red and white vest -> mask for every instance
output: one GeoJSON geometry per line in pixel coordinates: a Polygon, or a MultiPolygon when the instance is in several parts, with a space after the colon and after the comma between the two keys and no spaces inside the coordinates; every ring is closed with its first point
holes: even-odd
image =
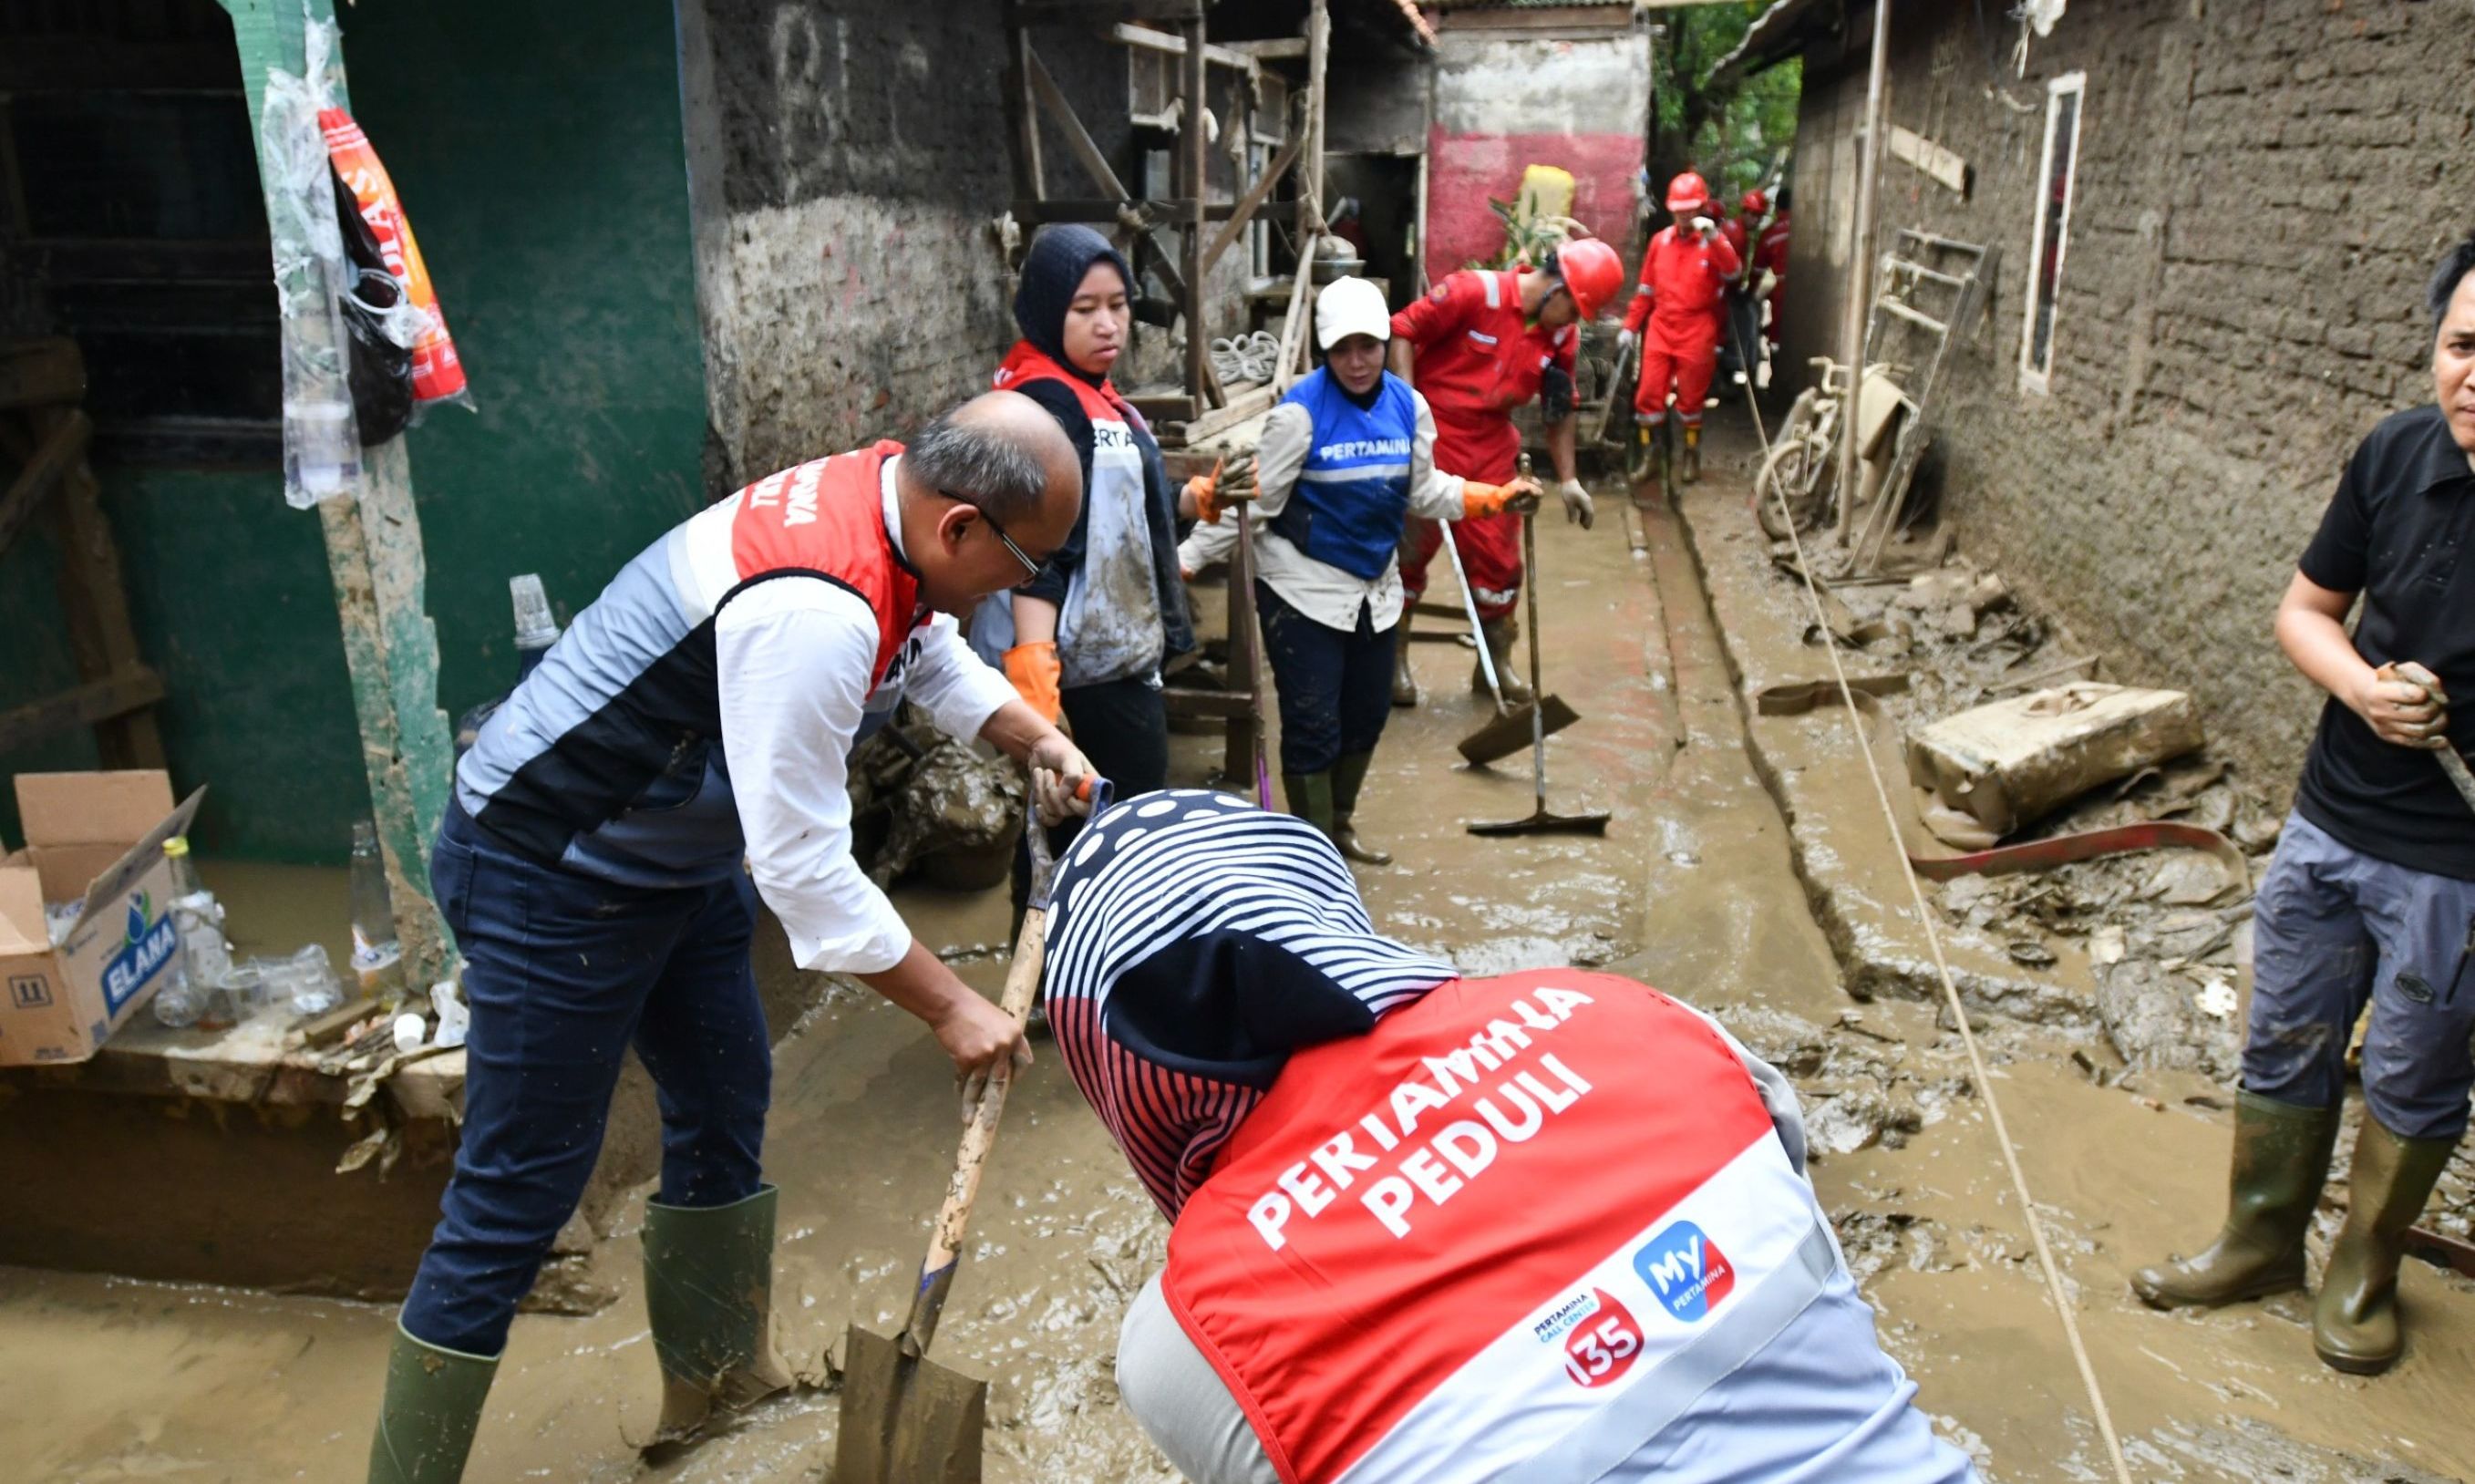
{"type": "MultiPolygon", "coordinates": [[[[1019,390],[1037,381],[1053,381],[1072,392],[1092,430],[1091,464],[1085,500],[1082,564],[1072,575],[1058,617],[1057,643],[1064,686],[1080,686],[1151,675],[1162,662],[1164,645],[1147,517],[1144,461],[1135,431],[1136,415],[1107,380],[1097,384],[1073,374],[1027,341],[1017,341],[992,378],[994,390],[1019,390]]],[[[987,601],[973,620],[974,645],[987,657],[1012,645],[1011,596],[1001,593],[987,601]],[[992,635],[982,643],[983,625],[992,635]]]]}
{"type": "Polygon", "coordinates": [[[1837,1262],[1826,1229],[1736,1054],[1693,1012],[1630,980],[1566,969],[1444,985],[1361,1036],[1296,1055],[1175,1222],[1163,1289],[1173,1313],[1235,1395],[1287,1484],[1587,1478],[1626,1459],[1805,1308],[1837,1262]]]}

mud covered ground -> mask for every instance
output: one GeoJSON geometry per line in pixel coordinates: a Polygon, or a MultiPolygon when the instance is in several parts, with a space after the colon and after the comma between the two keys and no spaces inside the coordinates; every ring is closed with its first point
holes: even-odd
{"type": "MultiPolygon", "coordinates": [[[[1549,679],[1587,718],[1550,746],[1555,803],[1614,811],[1607,839],[1475,839],[1461,823],[1528,812],[1526,758],[1491,774],[1458,768],[1451,743],[1484,719],[1462,646],[1422,642],[1415,656],[1428,699],[1387,732],[1360,821],[1401,863],[1361,876],[1379,923],[1482,974],[1548,962],[1605,963],[1715,1010],[1799,1080],[1817,1139],[1816,1180],[1894,1352],[1922,1383],[1921,1404],[1999,1481],[2096,1479],[2102,1467],[2093,1427],[1957,1045],[1931,1005],[1852,972],[1861,938],[1897,958],[1916,930],[1895,879],[1878,879],[1879,823],[1852,746],[1821,717],[1783,726],[1746,715],[1738,679],[1811,669],[1790,590],[1770,569],[1725,445],[1679,520],[1653,511],[1632,542],[1608,497],[1596,531],[1541,525],[1549,679]],[[1833,896],[1818,864],[1871,888],[1833,896]]],[[[2405,1279],[2414,1340],[2398,1372],[2370,1383],[2336,1376],[2310,1356],[2307,1306],[2292,1297],[2207,1316],[2158,1316],[2129,1299],[2124,1275],[2169,1248],[2203,1241],[2222,1207],[2225,1088],[2199,1070],[2143,1071],[2129,1087],[2091,1074],[2125,1070],[2095,1010],[2085,954],[2039,969],[1989,963],[1994,1001],[2030,1014],[1980,1020],[1995,1077],[2139,1476],[2155,1479],[2340,1481],[2457,1479],[2475,1457],[2475,1423],[2457,1402],[2475,1375],[2475,1286],[2414,1265],[2405,1279]]],[[[394,1315],[374,1305],[0,1269],[0,1472],[35,1481],[356,1479],[394,1315]]],[[[1170,1480],[1117,1403],[1109,1370],[1124,1299],[1159,1262],[1164,1229],[1055,1064],[1045,1056],[1010,1108],[939,1352],[992,1380],[992,1480],[1170,1480]]],[[[794,1363],[822,1378],[849,1321],[894,1329],[956,1132],[950,1076],[923,1030],[862,991],[821,985],[818,1006],[779,1046],[768,1163],[783,1189],[778,1313],[794,1363]]],[[[656,1387],[633,1269],[640,1196],[596,1260],[622,1297],[597,1315],[519,1319],[468,1477],[474,1480],[816,1480],[832,1452],[832,1396],[781,1402],[685,1460],[649,1471],[629,1444],[652,1431],[656,1387]]],[[[1004,970],[1002,890],[975,898],[902,893],[921,936],[992,993],[1004,970]]],[[[1201,782],[1217,748],[1180,738],[1181,776],[1201,782]]]]}

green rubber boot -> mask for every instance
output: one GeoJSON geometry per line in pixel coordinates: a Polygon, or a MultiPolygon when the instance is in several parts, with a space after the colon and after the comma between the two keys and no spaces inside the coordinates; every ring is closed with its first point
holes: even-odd
{"type": "Polygon", "coordinates": [[[2216,1306],[2303,1288],[2305,1281],[2304,1238],[2327,1175],[2340,1119],[2340,1107],[2314,1108],[2286,1104],[2246,1092],[2238,1095],[2228,1218],[2217,1240],[2199,1254],[2139,1270],[2130,1281],[2140,1300],[2154,1307],[2216,1306]]]}
{"type": "Polygon", "coordinates": [[[790,1388],[795,1382],[772,1347],[771,1299],[777,1192],[770,1183],[751,1196],[726,1206],[693,1208],[649,1203],[643,1235],[647,1303],[653,1346],[665,1387],[656,1447],[696,1435],[718,1411],[736,1411],[790,1388]]]}
{"type": "Polygon", "coordinates": [[[1388,865],[1393,860],[1391,854],[1361,840],[1354,828],[1353,816],[1373,755],[1370,751],[1343,754],[1337,761],[1332,773],[1333,804],[1333,839],[1344,858],[1359,864],[1388,865]]]}
{"type": "Polygon", "coordinates": [[[1283,773],[1284,793],[1290,814],[1307,821],[1330,838],[1335,835],[1334,774],[1329,770],[1304,774],[1283,773]]]}
{"type": "Polygon", "coordinates": [[[1628,480],[1637,485],[1654,481],[1656,471],[1652,425],[1637,420],[1634,424],[1627,467],[1628,480]]]}
{"type": "Polygon", "coordinates": [[[2457,1139],[2404,1139],[2366,1114],[2358,1138],[2349,1183],[2350,1204],[2347,1217],[2331,1248],[2314,1315],[2314,1345],[2321,1361],[2340,1372],[2368,1375],[2383,1373],[2397,1361],[2404,1346],[2395,1291],[2405,1238],[2456,1148],[2457,1139]]]}
{"type": "MultiPolygon", "coordinates": [[[[1508,613],[1501,618],[1482,620],[1480,642],[1485,645],[1496,672],[1497,686],[1507,705],[1517,706],[1532,699],[1530,685],[1514,668],[1514,644],[1519,635],[1518,623],[1514,616],[1508,613]]],[[[1489,693],[1483,668],[1474,661],[1471,687],[1473,693],[1483,695],[1489,693]]]]}
{"type": "Polygon", "coordinates": [[[1679,476],[1680,483],[1689,484],[1698,482],[1701,475],[1700,425],[1687,422],[1682,426],[1683,447],[1679,476]]]}
{"type": "Polygon", "coordinates": [[[388,1359],[383,1400],[372,1442],[368,1474],[369,1484],[458,1484],[500,1360],[438,1348],[419,1340],[398,1326],[388,1359]]]}

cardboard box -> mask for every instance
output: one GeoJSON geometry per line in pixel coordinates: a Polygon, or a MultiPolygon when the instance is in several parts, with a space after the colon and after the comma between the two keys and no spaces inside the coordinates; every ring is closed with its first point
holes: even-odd
{"type": "Polygon", "coordinates": [[[177,935],[168,911],[172,875],[161,845],[186,831],[205,790],[174,807],[168,775],[159,770],[17,774],[15,790],[28,845],[0,862],[0,1065],[76,1062],[88,1058],[168,978],[178,961],[177,935]],[[44,903],[80,902],[76,924],[56,947],[49,939],[44,903]]]}

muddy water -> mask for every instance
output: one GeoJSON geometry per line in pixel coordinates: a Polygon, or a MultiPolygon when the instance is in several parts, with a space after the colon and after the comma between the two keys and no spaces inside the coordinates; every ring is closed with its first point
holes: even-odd
{"type": "MultiPolygon", "coordinates": [[[[1550,807],[1613,811],[1608,838],[1474,839],[1462,823],[1526,815],[1533,801],[1526,755],[1487,771],[1460,767],[1452,742],[1485,720],[1465,646],[1421,642],[1414,650],[1426,704],[1393,715],[1360,822],[1400,864],[1360,873],[1378,921],[1483,973],[1550,962],[1606,963],[1728,1014],[1793,1017],[1826,1041],[1807,1095],[1827,1100],[1850,1052],[1920,1087],[1948,1083],[1957,1052],[1925,1006],[1889,1003],[1854,1010],[1792,865],[1786,823],[1746,753],[1743,716],[1679,527],[1654,512],[1637,553],[1613,518],[1587,535],[1552,520],[1540,527],[1548,683],[1586,718],[1550,745],[1550,807]]],[[[2417,1347],[2398,1375],[2375,1383],[2341,1380],[2313,1363],[2293,1300],[2199,1319],[2146,1314],[2122,1294],[2127,1267],[2206,1233],[2221,1191],[2224,1130],[2154,1079],[2166,1114],[2082,1080],[2054,1032],[1996,1028],[1997,1078],[2144,1478],[2455,1477],[2475,1455],[2475,1430],[2450,1398],[2475,1371],[2475,1299],[2418,1269],[2408,1276],[2417,1347]],[[2341,1453],[2384,1462],[2380,1471],[2349,1470],[2341,1453]]],[[[373,1306],[0,1269],[0,1472],[36,1480],[357,1478],[393,1313],[373,1306]]],[[[992,1380],[990,1476],[996,1480],[1167,1481],[1171,1476],[1118,1407],[1109,1367],[1124,1299],[1159,1262],[1164,1229],[1048,1056],[1011,1107],[939,1350],[945,1361],[992,1380]]],[[[1886,1342],[1923,1383],[1923,1403],[2002,1481],[2095,1478],[2095,1440],[1973,1100],[1919,1097],[1924,1115],[1904,1144],[1825,1158],[1816,1180],[1881,1313],[1886,1342]]],[[[949,1075],[923,1031],[870,995],[833,990],[778,1050],[768,1165],[783,1190],[777,1312],[794,1364],[821,1375],[847,1322],[894,1328],[956,1132],[949,1075]]],[[[474,1459],[472,1480],[814,1480],[831,1457],[832,1397],[789,1400],[664,1471],[643,1471],[628,1444],[654,1423],[653,1369],[632,1271],[641,1197],[600,1255],[621,1301],[589,1318],[520,1318],[474,1459]]],[[[1003,973],[1001,891],[971,898],[902,893],[919,934],[991,993],[1003,973]]],[[[1213,742],[1176,738],[1178,777],[1200,782],[1217,760],[1213,742]]],[[[299,937],[324,911],[305,901],[299,937]]],[[[1853,780],[1844,807],[1872,807],[1853,780]]]]}

